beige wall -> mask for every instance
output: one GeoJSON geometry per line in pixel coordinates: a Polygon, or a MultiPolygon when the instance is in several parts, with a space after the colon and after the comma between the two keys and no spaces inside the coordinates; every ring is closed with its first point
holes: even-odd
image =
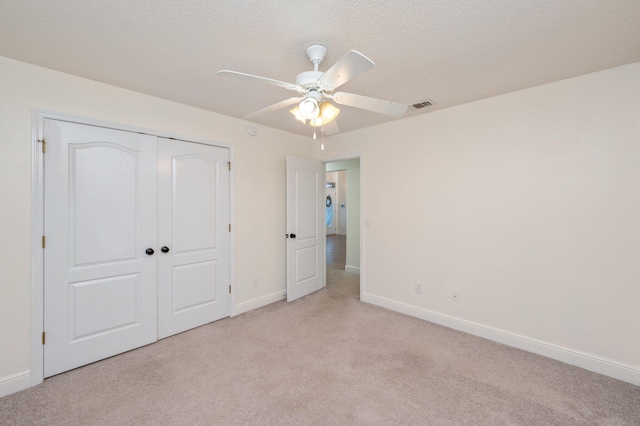
{"type": "Polygon", "coordinates": [[[364,210],[362,216],[371,220],[371,229],[364,229],[364,292],[368,299],[420,317],[441,319],[462,329],[484,330],[493,337],[503,332],[543,352],[545,346],[560,359],[563,350],[575,361],[581,357],[606,369],[609,362],[638,380],[640,367],[640,120],[640,63],[633,64],[429,113],[329,138],[324,153],[314,147],[318,158],[333,158],[354,152],[362,152],[364,210]],[[451,302],[451,291],[459,291],[461,302],[451,302]],[[414,293],[414,282],[422,282],[423,294],[414,293]]]}
{"type": "Polygon", "coordinates": [[[312,157],[310,139],[259,126],[256,138],[248,136],[246,130],[247,122],[88,80],[0,57],[0,144],[2,155],[0,170],[0,234],[3,238],[0,251],[0,384],[8,377],[30,371],[30,342],[31,192],[32,150],[31,141],[32,109],[36,108],[177,134],[188,137],[203,138],[231,144],[235,147],[235,173],[236,304],[253,300],[285,289],[285,155],[312,157]],[[260,286],[253,287],[253,277],[260,277],[260,286]]]}

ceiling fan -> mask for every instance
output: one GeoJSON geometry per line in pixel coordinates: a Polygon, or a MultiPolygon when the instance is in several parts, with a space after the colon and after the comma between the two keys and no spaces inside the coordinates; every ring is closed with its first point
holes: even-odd
{"type": "Polygon", "coordinates": [[[299,96],[291,97],[250,114],[244,118],[249,118],[269,113],[297,104],[295,108],[290,111],[298,120],[316,127],[321,127],[326,134],[333,134],[339,131],[334,120],[340,111],[337,107],[333,106],[328,100],[334,101],[335,103],[400,118],[407,112],[408,106],[402,104],[345,92],[334,92],[337,88],[374,66],[373,61],[355,50],[351,50],[346,54],[324,73],[318,70],[327,53],[327,49],[324,45],[315,44],[306,48],[306,53],[314,67],[313,71],[303,72],[297,75],[295,84],[239,72],[227,70],[217,71],[219,75],[249,80],[258,81],[297,92],[299,96]]]}

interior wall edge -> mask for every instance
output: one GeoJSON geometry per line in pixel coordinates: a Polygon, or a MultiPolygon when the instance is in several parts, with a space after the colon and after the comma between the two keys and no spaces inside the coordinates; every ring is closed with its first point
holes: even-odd
{"type": "Polygon", "coordinates": [[[364,293],[360,299],[364,302],[417,318],[509,346],[546,357],[635,385],[640,387],[640,369],[614,361],[605,359],[601,357],[527,337],[511,333],[489,326],[464,320],[369,293],[364,293]]]}

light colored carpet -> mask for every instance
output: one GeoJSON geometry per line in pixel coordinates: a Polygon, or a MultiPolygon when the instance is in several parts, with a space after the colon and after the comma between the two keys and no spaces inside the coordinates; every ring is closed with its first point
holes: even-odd
{"type": "Polygon", "coordinates": [[[346,425],[350,424],[419,425],[471,424],[476,425],[636,425],[640,424],[640,388],[539,356],[359,302],[358,297],[358,276],[330,268],[328,288],[292,303],[281,302],[189,331],[146,347],[47,379],[42,385],[0,399],[0,424],[5,425],[204,425],[223,424],[296,425],[346,425]]]}

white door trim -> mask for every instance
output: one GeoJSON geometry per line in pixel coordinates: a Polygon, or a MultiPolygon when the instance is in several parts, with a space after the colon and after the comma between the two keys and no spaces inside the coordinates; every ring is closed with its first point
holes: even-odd
{"type": "MultiPolygon", "coordinates": [[[[44,174],[43,166],[44,156],[40,141],[43,137],[45,119],[50,119],[127,131],[221,147],[229,149],[229,157],[232,165],[235,159],[234,145],[206,139],[186,136],[167,132],[60,113],[39,109],[32,109],[32,200],[31,237],[31,302],[31,387],[43,383],[44,375],[44,352],[42,342],[42,334],[44,326],[44,278],[42,238],[44,234],[44,174]]],[[[236,315],[235,309],[235,168],[232,166],[230,176],[230,201],[229,210],[231,227],[230,240],[230,281],[232,289],[230,300],[230,316],[236,315]]]]}
{"type": "MultiPolygon", "coordinates": [[[[331,162],[344,161],[355,159],[359,159],[360,161],[360,212],[360,276],[360,293],[359,297],[362,301],[365,293],[366,285],[366,279],[365,246],[364,242],[366,237],[364,219],[366,217],[365,210],[365,187],[364,183],[365,173],[365,157],[363,152],[357,152],[349,154],[322,158],[321,160],[325,169],[325,177],[326,175],[326,164],[331,162]]],[[[325,258],[325,266],[326,264],[326,256],[325,258]]],[[[325,269],[325,277],[326,275],[326,267],[325,269]]]]}

